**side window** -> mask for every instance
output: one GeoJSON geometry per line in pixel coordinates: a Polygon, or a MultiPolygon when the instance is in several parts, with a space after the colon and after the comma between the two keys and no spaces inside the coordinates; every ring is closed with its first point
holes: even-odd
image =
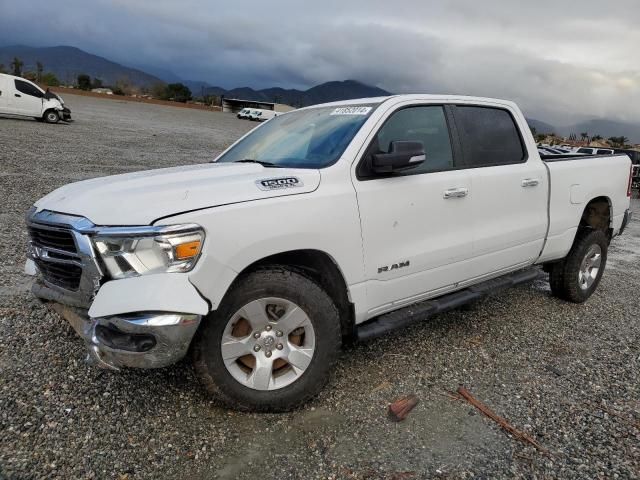
{"type": "Polygon", "coordinates": [[[425,149],[426,159],[421,165],[405,171],[401,174],[410,175],[436,171],[453,169],[453,157],[450,137],[443,107],[439,106],[417,106],[402,109],[393,114],[380,129],[373,142],[373,148],[369,148],[369,154],[376,153],[388,153],[392,142],[397,141],[419,141],[423,143],[425,149]]]}
{"type": "Polygon", "coordinates": [[[455,106],[454,111],[455,121],[462,144],[464,155],[465,166],[470,168],[520,163],[526,160],[526,151],[523,145],[519,131],[510,113],[503,109],[473,106],[455,106]]]}
{"type": "Polygon", "coordinates": [[[35,97],[40,98],[44,97],[41,91],[31,84],[27,82],[15,79],[15,87],[19,92],[35,97]]]}

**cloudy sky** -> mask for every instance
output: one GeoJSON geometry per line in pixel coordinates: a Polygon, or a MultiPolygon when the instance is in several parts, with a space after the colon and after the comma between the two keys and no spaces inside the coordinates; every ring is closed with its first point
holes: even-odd
{"type": "Polygon", "coordinates": [[[561,125],[588,118],[600,117],[640,123],[640,0],[540,0],[525,3],[508,0],[339,0],[308,1],[250,0],[221,1],[191,0],[58,0],[0,0],[0,45],[23,44],[34,46],[72,45],[130,66],[147,66],[169,70],[186,79],[201,80],[228,88],[247,85],[256,88],[274,86],[306,88],[328,80],[356,79],[395,92],[452,93],[498,97],[516,100],[529,116],[561,125]]]}

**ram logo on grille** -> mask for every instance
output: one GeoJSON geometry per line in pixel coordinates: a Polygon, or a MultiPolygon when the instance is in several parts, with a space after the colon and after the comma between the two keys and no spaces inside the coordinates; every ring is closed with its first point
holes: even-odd
{"type": "Polygon", "coordinates": [[[299,187],[303,187],[303,181],[296,177],[280,177],[278,178],[273,178],[260,180],[256,181],[256,185],[262,190],[267,191],[281,189],[286,189],[299,187]]]}

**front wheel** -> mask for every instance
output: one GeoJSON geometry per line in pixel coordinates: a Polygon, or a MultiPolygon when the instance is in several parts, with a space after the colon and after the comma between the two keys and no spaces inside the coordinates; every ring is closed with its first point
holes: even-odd
{"type": "Polygon", "coordinates": [[[287,411],[299,406],[317,394],[327,382],[339,353],[341,333],[338,311],[330,297],[317,283],[300,273],[279,267],[273,267],[245,275],[237,281],[216,311],[207,316],[195,340],[193,352],[196,373],[208,392],[219,398],[229,407],[257,411],[287,411]]]}
{"type": "Polygon", "coordinates": [[[606,265],[608,245],[608,239],[604,232],[597,230],[585,230],[579,232],[569,253],[563,261],[552,265],[550,271],[550,284],[552,292],[555,296],[574,303],[583,303],[591,296],[596,289],[601,279],[606,265]]]}
{"type": "Polygon", "coordinates": [[[51,124],[55,124],[59,122],[60,121],[60,117],[58,113],[54,110],[48,110],[44,115],[44,121],[51,124]]]}

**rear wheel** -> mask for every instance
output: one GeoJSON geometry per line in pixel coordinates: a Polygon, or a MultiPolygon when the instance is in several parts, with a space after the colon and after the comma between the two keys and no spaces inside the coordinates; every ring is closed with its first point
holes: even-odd
{"type": "Polygon", "coordinates": [[[194,342],[194,363],[197,375],[209,392],[224,401],[229,407],[262,411],[285,411],[297,407],[317,394],[326,383],[339,352],[341,337],[340,323],[337,309],[328,294],[312,280],[299,273],[278,267],[253,272],[239,279],[217,310],[207,317],[194,342]]]}
{"type": "Polygon", "coordinates": [[[43,118],[45,122],[53,124],[57,123],[60,121],[60,117],[58,113],[54,110],[49,110],[44,114],[43,118]]]}
{"type": "Polygon", "coordinates": [[[572,248],[563,261],[552,265],[550,269],[550,285],[553,294],[562,299],[576,303],[581,303],[587,300],[596,289],[601,279],[606,265],[608,245],[608,239],[604,232],[597,230],[585,230],[579,232],[572,248]]]}

